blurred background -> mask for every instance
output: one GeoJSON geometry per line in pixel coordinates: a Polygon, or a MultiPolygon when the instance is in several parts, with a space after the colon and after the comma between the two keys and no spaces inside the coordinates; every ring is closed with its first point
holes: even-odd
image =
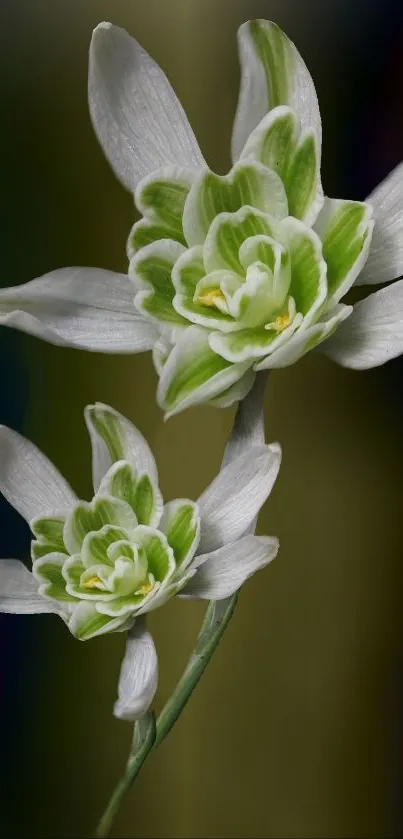
{"type": "MultiPolygon", "coordinates": [[[[274,491],[261,516],[259,530],[280,536],[281,551],[276,562],[246,585],[228,632],[177,726],[144,768],[114,827],[115,837],[394,837],[403,835],[403,644],[401,598],[403,578],[402,492],[403,450],[402,360],[365,374],[342,370],[323,357],[313,355],[271,376],[266,396],[267,438],[283,443],[283,466],[274,491]]],[[[86,99],[88,45],[93,27],[103,18],[127,28],[165,69],[184,106],[210,166],[222,173],[229,167],[229,142],[239,80],[235,38],[238,25],[252,16],[274,19],[297,44],[316,81],[324,124],[323,183],[329,195],[362,199],[403,157],[403,7],[399,0],[151,0],[2,0],[0,67],[2,215],[1,240],[2,286],[24,282],[53,268],[77,264],[126,270],[125,240],[135,217],[131,198],[115,180],[92,133],[86,99]]],[[[111,717],[124,641],[119,635],[78,644],[56,617],[0,617],[1,828],[3,837],[83,837],[91,834],[127,757],[132,726],[111,717]]],[[[48,454],[84,498],[90,495],[90,449],[82,417],[83,405],[96,399],[112,404],[143,430],[156,454],[164,497],[197,496],[217,472],[234,412],[198,408],[164,423],[155,402],[156,377],[150,356],[109,357],[53,347],[3,328],[0,335],[0,421],[24,432],[48,454]]],[[[189,655],[203,614],[199,604],[172,602],[150,618],[162,666],[157,706],[167,699],[189,655]]],[[[28,558],[30,534],[22,521],[1,498],[0,555],[28,558]]]]}

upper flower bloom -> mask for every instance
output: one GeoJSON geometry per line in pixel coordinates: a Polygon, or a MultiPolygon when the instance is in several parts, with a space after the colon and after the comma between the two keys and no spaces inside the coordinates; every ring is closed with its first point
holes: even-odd
{"type": "Polygon", "coordinates": [[[315,346],[346,367],[363,368],[379,365],[403,351],[403,280],[395,283],[352,306],[342,302],[353,283],[383,283],[403,275],[403,169],[400,165],[366,202],[325,198],[320,181],[321,121],[313,80],[294,45],[275,24],[258,19],[245,24],[238,30],[242,80],[232,139],[233,166],[227,176],[216,175],[207,167],[181,105],[162,71],[136,42],[122,30],[104,22],[93,33],[89,67],[89,105],[94,126],[105,153],[120,180],[132,193],[141,217],[128,237],[129,277],[95,269],[64,269],[15,289],[6,289],[0,295],[1,320],[54,342],[109,352],[137,352],[151,348],[159,377],[158,402],[169,415],[201,402],[225,406],[244,397],[251,387],[257,370],[288,366],[315,346]]]}
{"type": "MultiPolygon", "coordinates": [[[[136,621],[131,638],[136,647],[146,644],[148,664],[156,659],[151,640],[140,618],[181,591],[181,596],[219,600],[233,594],[250,575],[270,562],[278,551],[278,539],[251,535],[250,527],[271,490],[278,472],[281,456],[279,444],[249,446],[246,452],[232,459],[196,502],[181,498],[163,505],[154,458],[144,438],[130,422],[111,408],[100,403],[86,408],[85,417],[92,443],[94,496],[90,502],[80,500],[55,468],[35,446],[7,427],[0,427],[0,490],[29,523],[34,538],[31,545],[32,573],[18,560],[0,560],[0,611],[21,613],[54,612],[60,615],[77,638],[84,640],[107,632],[131,629],[136,621]]],[[[150,685],[156,685],[155,671],[150,685]]]]}

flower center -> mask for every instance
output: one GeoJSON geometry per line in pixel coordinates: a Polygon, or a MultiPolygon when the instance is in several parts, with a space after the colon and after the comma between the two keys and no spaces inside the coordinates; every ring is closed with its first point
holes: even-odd
{"type": "Polygon", "coordinates": [[[98,576],[95,576],[91,577],[82,584],[84,588],[92,589],[96,588],[102,590],[102,591],[106,591],[105,585],[104,584],[98,576]]]}
{"type": "Polygon", "coordinates": [[[198,295],[197,300],[198,303],[207,307],[212,308],[216,306],[218,301],[225,301],[225,297],[223,293],[219,287],[215,289],[211,289],[198,295]]]}
{"type": "Polygon", "coordinates": [[[276,318],[273,325],[276,331],[279,332],[283,331],[283,330],[291,324],[291,319],[288,313],[284,315],[281,315],[277,317],[276,318]]]}

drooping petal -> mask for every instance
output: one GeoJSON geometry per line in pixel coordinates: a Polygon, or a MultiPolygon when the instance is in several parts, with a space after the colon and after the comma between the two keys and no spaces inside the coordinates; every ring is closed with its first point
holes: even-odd
{"type": "Polygon", "coordinates": [[[242,25],[238,32],[238,40],[241,69],[241,80],[240,91],[232,138],[232,152],[233,162],[238,159],[249,136],[268,111],[279,105],[288,105],[298,114],[303,129],[313,129],[317,135],[320,157],[321,137],[321,123],[318,102],[313,81],[305,64],[295,46],[274,23],[264,20],[252,20],[242,25]]]}
{"type": "Polygon", "coordinates": [[[328,289],[327,308],[331,309],[347,293],[364,266],[369,252],[374,223],[372,219],[372,208],[367,203],[338,199],[326,198],[324,206],[316,221],[315,228],[322,242],[323,256],[327,265],[327,281],[328,289]]]}
{"type": "Polygon", "coordinates": [[[334,333],[341,323],[348,318],[353,310],[352,306],[347,306],[343,304],[338,304],[328,313],[326,317],[319,322],[305,328],[298,329],[292,337],[285,343],[266,358],[255,365],[255,369],[260,371],[270,369],[282,368],[293,364],[309,351],[316,348],[330,336],[334,333]]]}
{"type": "Polygon", "coordinates": [[[140,250],[132,259],[130,265],[130,274],[138,290],[134,300],[134,304],[139,312],[165,325],[172,327],[186,326],[187,322],[173,307],[172,302],[175,292],[171,277],[172,269],[175,263],[185,250],[179,242],[163,239],[148,245],[140,250]]]}
{"type": "Polygon", "coordinates": [[[47,600],[39,594],[39,585],[32,573],[19,561],[15,559],[1,559],[0,564],[0,612],[6,613],[25,614],[58,613],[59,609],[58,605],[47,600]]]}
{"type": "Polygon", "coordinates": [[[29,523],[33,518],[67,512],[77,500],[76,495],[56,468],[35,445],[13,430],[5,426],[0,426],[0,490],[10,503],[23,517],[29,523]]]}
{"type": "Polygon", "coordinates": [[[104,152],[116,175],[127,189],[133,191],[141,178],[165,165],[178,165],[197,169],[205,164],[195,137],[182,107],[164,73],[142,47],[122,29],[107,23],[101,23],[95,28],[91,42],[89,60],[89,107],[94,128],[104,152]]]}
{"type": "Polygon", "coordinates": [[[99,352],[114,353],[136,353],[151,349],[158,334],[158,329],[136,312],[133,302],[133,290],[127,276],[102,269],[73,267],[56,270],[20,286],[2,289],[0,293],[0,325],[16,328],[54,344],[99,352]]]}
{"type": "Polygon", "coordinates": [[[356,279],[355,284],[375,284],[391,281],[403,275],[403,163],[400,163],[375,189],[366,200],[372,207],[374,212],[374,231],[367,261],[362,271],[356,279]]]}
{"type": "Polygon", "coordinates": [[[188,583],[179,597],[210,599],[218,600],[228,597],[240,588],[247,579],[274,559],[278,551],[279,543],[277,539],[273,537],[247,535],[235,542],[228,544],[209,553],[196,557],[197,572],[188,583]]]}
{"type": "Polygon", "coordinates": [[[84,414],[92,445],[92,465],[94,490],[97,491],[103,478],[112,464],[117,461],[124,460],[133,466],[138,475],[146,473],[156,486],[158,482],[158,474],[156,464],[151,449],[143,436],[132,423],[114,409],[102,403],[98,402],[85,408],[84,414]]]}
{"type": "Polygon", "coordinates": [[[68,624],[71,633],[79,640],[88,640],[94,637],[111,632],[128,630],[133,623],[133,618],[128,620],[126,615],[117,618],[113,618],[98,612],[95,604],[88,601],[82,601],[75,607],[68,624]]]}
{"type": "Polygon", "coordinates": [[[205,330],[192,325],[183,334],[170,354],[162,372],[157,391],[157,402],[167,412],[167,416],[171,416],[188,407],[208,401],[225,391],[241,378],[250,365],[250,361],[239,364],[231,364],[212,351],[209,345],[209,333],[205,330]]]}
{"type": "Polygon", "coordinates": [[[193,558],[199,542],[200,536],[200,517],[197,505],[193,502],[186,499],[177,499],[166,504],[160,521],[159,528],[166,535],[168,543],[173,550],[176,562],[176,567],[181,566],[182,571],[193,558]]]}
{"type": "Polygon", "coordinates": [[[327,282],[327,266],[323,257],[321,240],[318,235],[304,224],[296,219],[289,217],[279,224],[279,234],[288,247],[291,259],[291,281],[289,291],[295,302],[297,311],[304,315],[304,327],[309,326],[315,318],[316,314],[326,299],[328,287],[327,282]]]}
{"type": "Polygon", "coordinates": [[[391,285],[371,294],[365,299],[355,304],[351,316],[339,328],[331,338],[323,344],[323,352],[344,367],[356,369],[366,369],[379,366],[403,353],[403,280],[399,280],[391,285]]]}
{"type": "Polygon", "coordinates": [[[315,133],[311,128],[301,132],[299,118],[289,107],[279,106],[266,115],[248,138],[241,156],[241,160],[257,160],[279,175],[284,185],[288,201],[289,214],[304,221],[308,225],[313,224],[323,204],[324,199],[320,176],[320,151],[315,133]]]}
{"type": "Polygon", "coordinates": [[[192,247],[203,244],[211,224],[215,217],[222,212],[235,212],[243,206],[248,205],[278,218],[284,218],[288,211],[287,199],[282,181],[278,175],[258,162],[239,161],[227,176],[219,176],[209,170],[201,173],[190,190],[184,207],[183,228],[188,245],[192,247]]]}
{"type": "Polygon", "coordinates": [[[235,460],[225,466],[198,500],[201,519],[201,536],[199,551],[205,553],[215,550],[243,535],[258,513],[271,491],[279,470],[281,459],[281,448],[276,442],[266,446],[254,446],[246,450],[235,460]]]}
{"type": "Polygon", "coordinates": [[[120,719],[133,722],[141,717],[148,709],[154,698],[158,682],[158,664],[157,655],[152,637],[146,626],[144,618],[138,618],[128,635],[125,653],[120,672],[118,690],[118,698],[114,707],[114,715],[120,719]]]}

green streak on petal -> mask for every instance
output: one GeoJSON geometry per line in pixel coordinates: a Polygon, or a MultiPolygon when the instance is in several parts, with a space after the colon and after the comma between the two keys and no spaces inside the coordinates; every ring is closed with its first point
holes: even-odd
{"type": "Polygon", "coordinates": [[[156,504],[155,491],[152,483],[148,475],[144,474],[139,480],[136,486],[133,502],[133,508],[136,514],[139,524],[143,524],[148,525],[154,516],[156,504]]]}
{"type": "Polygon", "coordinates": [[[82,574],[85,572],[85,567],[79,554],[70,558],[64,563],[63,570],[63,577],[66,583],[75,586],[79,587],[82,574]]]}
{"type": "Polygon", "coordinates": [[[192,299],[196,288],[199,281],[204,277],[206,273],[203,260],[203,248],[198,246],[186,251],[177,261],[172,271],[172,281],[177,293],[186,294],[192,299]]]}
{"type": "Polygon", "coordinates": [[[151,291],[139,291],[134,299],[134,304],[139,312],[156,320],[162,323],[170,324],[174,327],[186,326],[187,322],[174,308],[171,301],[165,297],[151,291]]]}
{"type": "Polygon", "coordinates": [[[284,180],[288,199],[290,215],[300,219],[304,218],[315,196],[318,176],[318,167],[317,150],[315,138],[313,134],[309,133],[304,138],[291,159],[284,180]]]}
{"type": "Polygon", "coordinates": [[[167,410],[173,409],[177,403],[183,400],[191,393],[205,383],[212,377],[226,369],[231,365],[222,358],[212,351],[209,347],[205,347],[199,357],[192,356],[187,363],[178,369],[167,389],[164,399],[164,403],[167,410]]]}
{"type": "Polygon", "coordinates": [[[178,181],[161,179],[153,180],[149,179],[145,186],[141,189],[136,196],[141,210],[144,214],[151,210],[158,217],[158,221],[165,227],[174,231],[179,238],[183,238],[182,223],[182,218],[183,210],[187,195],[189,191],[189,185],[178,181]]]}
{"type": "Polygon", "coordinates": [[[59,601],[75,601],[75,598],[68,594],[65,587],[65,581],[62,572],[64,562],[63,558],[49,556],[49,559],[37,559],[33,564],[33,572],[35,576],[40,582],[45,584],[42,587],[42,593],[59,601]]]}
{"type": "Polygon", "coordinates": [[[294,298],[297,311],[304,315],[308,313],[322,292],[326,270],[320,251],[320,242],[310,229],[295,226],[294,231],[290,234],[289,245],[291,256],[291,276],[290,295],[294,298]]]}
{"type": "Polygon", "coordinates": [[[171,229],[161,224],[143,219],[134,225],[129,236],[127,247],[128,254],[130,258],[138,251],[144,247],[157,241],[165,239],[169,239],[180,243],[186,246],[186,242],[183,234],[171,229]]]}
{"type": "Polygon", "coordinates": [[[251,208],[246,207],[234,214],[221,214],[212,224],[204,246],[204,260],[207,273],[219,269],[229,269],[242,275],[242,267],[239,257],[239,250],[244,241],[250,237],[257,235],[272,235],[272,228],[269,218],[264,214],[251,208]]]}
{"type": "Polygon", "coordinates": [[[78,618],[74,615],[70,623],[70,628],[74,635],[79,640],[88,640],[95,635],[99,634],[103,634],[108,631],[108,625],[111,631],[118,629],[116,620],[100,613],[96,611],[95,606],[92,605],[91,612],[89,609],[82,613],[82,617],[78,618]]]}
{"type": "Polygon", "coordinates": [[[160,532],[147,526],[139,526],[134,533],[134,541],[145,547],[148,565],[148,572],[152,574],[157,582],[163,581],[169,572],[175,568],[175,561],[165,536],[160,532]]]}
{"type": "Polygon", "coordinates": [[[52,552],[67,553],[63,538],[63,529],[65,521],[65,517],[50,517],[48,518],[36,519],[31,522],[31,530],[37,540],[32,542],[31,547],[31,555],[34,560],[52,552]]]}
{"type": "Polygon", "coordinates": [[[289,77],[293,69],[292,55],[289,49],[285,35],[275,24],[253,19],[249,24],[252,37],[265,72],[269,95],[270,108],[287,103],[289,94],[289,77]]]}
{"type": "Polygon", "coordinates": [[[115,466],[109,478],[108,489],[113,496],[128,503],[136,515],[139,524],[150,524],[156,510],[156,491],[148,475],[144,474],[138,479],[132,465],[127,463],[123,463],[115,466]]]}
{"type": "Polygon", "coordinates": [[[103,440],[107,447],[112,461],[116,461],[124,459],[125,452],[124,435],[118,417],[108,412],[97,406],[89,408],[89,414],[94,428],[103,440]]]}
{"type": "MultiPolygon", "coordinates": [[[[295,148],[297,128],[295,114],[290,112],[281,115],[269,126],[262,143],[259,158],[264,165],[277,172],[283,181],[287,172],[291,158],[295,148]]],[[[289,208],[290,213],[292,213],[290,206],[289,208]]]]}
{"type": "Polygon", "coordinates": [[[78,552],[81,548],[84,539],[87,534],[94,531],[100,531],[106,524],[114,524],[120,527],[132,529],[136,526],[137,522],[132,510],[129,505],[121,501],[110,498],[97,498],[90,504],[83,502],[79,503],[67,518],[64,533],[65,542],[71,553],[78,552]]]}
{"type": "Polygon", "coordinates": [[[108,547],[118,541],[127,539],[127,533],[124,529],[111,525],[105,525],[101,530],[87,534],[82,545],[81,553],[83,564],[87,568],[97,564],[105,564],[109,565],[113,564],[108,557],[108,547]]]}
{"type": "Polygon", "coordinates": [[[329,297],[336,291],[353,267],[363,248],[369,232],[367,227],[360,236],[357,230],[364,220],[368,211],[367,205],[358,202],[346,201],[341,205],[332,218],[323,238],[323,254],[327,265],[328,291],[329,297]]]}
{"type": "Polygon", "coordinates": [[[179,565],[185,560],[198,537],[200,526],[200,522],[196,505],[189,501],[177,501],[167,505],[168,510],[161,524],[167,537],[168,543],[173,549],[177,565],[179,565]]]}
{"type": "Polygon", "coordinates": [[[226,334],[216,333],[212,335],[210,340],[217,353],[221,353],[226,357],[231,357],[231,363],[235,363],[239,361],[243,361],[249,358],[252,359],[259,358],[269,352],[272,344],[279,337],[277,332],[273,330],[267,330],[263,327],[253,328],[248,328],[226,334]]]}

